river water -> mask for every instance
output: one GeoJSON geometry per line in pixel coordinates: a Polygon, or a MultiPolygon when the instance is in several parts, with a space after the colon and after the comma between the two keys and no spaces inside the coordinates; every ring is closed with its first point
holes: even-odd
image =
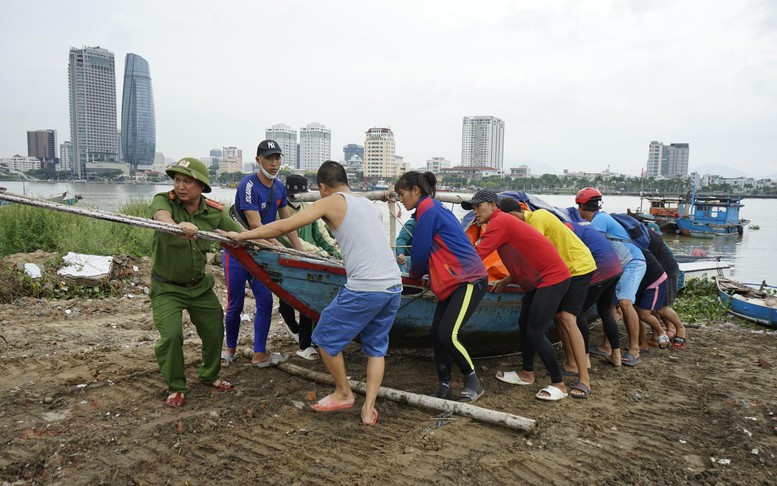
{"type": "MultiPolygon", "coordinates": [[[[746,229],[743,236],[720,236],[713,239],[698,239],[681,236],[665,235],[665,240],[676,254],[689,255],[693,249],[701,248],[711,256],[720,256],[732,262],[732,277],[743,282],[758,283],[764,280],[773,285],[777,284],[777,217],[774,209],[775,201],[771,199],[746,199],[739,215],[760,226],[760,230],[746,229]]],[[[134,199],[150,199],[154,194],[171,190],[171,185],[120,184],[68,182],[59,183],[0,181],[0,186],[6,187],[8,192],[36,197],[51,197],[67,191],[70,197],[77,194],[82,196],[79,206],[115,211],[128,201],[134,199]]],[[[605,196],[603,209],[609,212],[623,212],[627,209],[636,210],[639,206],[639,198],[632,196],[605,196]]],[[[538,195],[548,203],[561,207],[574,206],[574,197],[570,195],[538,195]]],[[[234,199],[235,189],[215,187],[209,197],[230,204],[234,199]]],[[[453,209],[458,218],[466,212],[457,204],[453,209]]],[[[375,203],[384,210],[384,220],[388,222],[387,204],[375,203]]],[[[407,212],[402,210],[401,220],[407,220],[407,212]]]]}

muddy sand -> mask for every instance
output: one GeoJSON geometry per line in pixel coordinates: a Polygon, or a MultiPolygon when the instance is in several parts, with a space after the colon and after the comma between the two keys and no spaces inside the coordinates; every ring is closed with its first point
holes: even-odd
{"type": "MultiPolygon", "coordinates": [[[[380,420],[373,429],[359,424],[358,410],[324,416],[311,411],[308,403],[327,394],[330,388],[273,369],[255,369],[243,358],[221,374],[239,387],[236,393],[215,393],[196,381],[201,345],[191,323],[185,323],[185,352],[190,392],[183,410],[163,407],[166,390],[154,358],[155,331],[152,324],[149,300],[140,284],[122,297],[90,300],[41,300],[24,298],[0,307],[0,458],[0,482],[6,484],[216,484],[251,481],[273,484],[578,484],[777,484],[777,367],[777,335],[725,322],[689,330],[688,346],[685,350],[649,351],[637,368],[616,368],[596,358],[592,363],[593,392],[589,399],[545,403],[533,397],[541,385],[518,387],[496,381],[494,372],[520,367],[520,355],[474,360],[487,390],[477,405],[538,420],[536,432],[526,433],[379,399],[380,420]]],[[[390,349],[384,385],[421,394],[430,392],[437,385],[429,350],[390,349]]],[[[294,353],[296,347],[277,318],[272,325],[269,349],[294,353]]],[[[345,351],[350,376],[363,381],[366,362],[355,344],[345,351]]],[[[323,365],[293,356],[289,362],[323,372],[323,365]]],[[[240,345],[249,346],[253,327],[244,321],[240,345]]],[[[218,295],[226,300],[222,278],[217,285],[218,295]]],[[[593,343],[601,337],[601,327],[592,330],[593,343]]],[[[545,373],[538,361],[538,377],[545,373]]]]}

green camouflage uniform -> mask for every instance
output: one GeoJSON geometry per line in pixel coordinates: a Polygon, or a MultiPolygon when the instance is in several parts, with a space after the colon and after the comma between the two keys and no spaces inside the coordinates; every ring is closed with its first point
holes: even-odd
{"type": "MultiPolygon", "coordinates": [[[[183,351],[182,310],[187,310],[202,342],[202,358],[198,378],[205,383],[213,383],[218,379],[220,371],[220,353],[224,336],[223,309],[212,289],[214,282],[213,277],[205,274],[206,254],[213,243],[205,239],[188,240],[168,233],[155,232],[152,250],[152,278],[150,294],[154,324],[160,335],[155,351],[157,360],[170,392],[187,392],[183,351]]],[[[155,195],[151,204],[151,217],[159,210],[167,210],[176,223],[190,222],[202,230],[211,231],[217,229],[240,232],[242,228],[230,218],[220,203],[201,197],[200,206],[194,214],[190,214],[175,196],[174,191],[155,195]]]]}

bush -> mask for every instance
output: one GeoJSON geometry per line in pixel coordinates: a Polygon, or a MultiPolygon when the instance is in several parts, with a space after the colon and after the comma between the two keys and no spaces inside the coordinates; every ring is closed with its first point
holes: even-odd
{"type": "Polygon", "coordinates": [[[683,322],[692,323],[698,321],[716,321],[730,318],[727,316],[729,308],[728,305],[720,301],[716,282],[712,279],[708,278],[688,280],[685,287],[672,307],[678,314],[683,322]]]}
{"type": "MultiPolygon", "coordinates": [[[[39,250],[64,254],[71,252],[102,255],[130,254],[137,257],[150,255],[153,235],[152,230],[55,211],[16,204],[4,206],[0,211],[0,257],[15,253],[27,253],[39,250]]],[[[131,200],[121,208],[120,213],[136,216],[148,217],[149,201],[139,200],[131,200]]]]}

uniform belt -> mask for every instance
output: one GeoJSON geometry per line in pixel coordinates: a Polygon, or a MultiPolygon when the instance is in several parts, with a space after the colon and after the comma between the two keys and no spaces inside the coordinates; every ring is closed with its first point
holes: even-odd
{"type": "Polygon", "coordinates": [[[201,282],[204,277],[201,277],[195,281],[184,283],[173,282],[166,279],[154,273],[151,274],[151,279],[158,282],[177,286],[186,287],[191,287],[195,286],[201,282]]]}

